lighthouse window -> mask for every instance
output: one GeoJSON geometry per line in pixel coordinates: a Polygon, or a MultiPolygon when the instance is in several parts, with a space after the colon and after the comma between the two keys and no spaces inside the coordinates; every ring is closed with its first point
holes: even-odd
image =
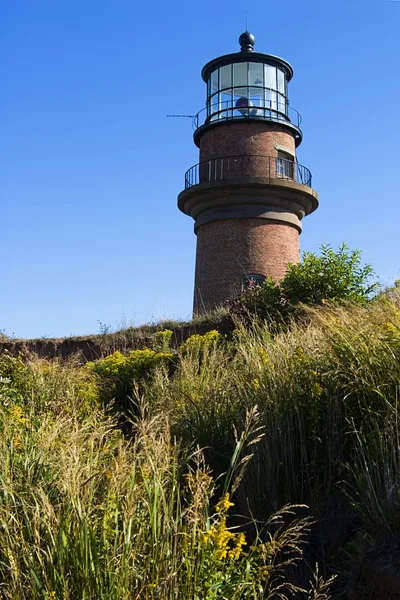
{"type": "Polygon", "coordinates": [[[293,179],[294,171],[294,163],[293,156],[281,151],[278,151],[277,166],[277,176],[282,178],[293,179]]]}
{"type": "Polygon", "coordinates": [[[243,290],[247,289],[250,285],[255,285],[262,286],[266,279],[267,278],[263,275],[259,274],[249,274],[245,276],[244,276],[242,280],[242,288],[243,290]]]}
{"type": "Polygon", "coordinates": [[[258,107],[264,106],[263,97],[263,90],[260,88],[255,87],[253,88],[249,88],[249,93],[250,103],[254,105],[255,106],[260,106],[258,107]]]}

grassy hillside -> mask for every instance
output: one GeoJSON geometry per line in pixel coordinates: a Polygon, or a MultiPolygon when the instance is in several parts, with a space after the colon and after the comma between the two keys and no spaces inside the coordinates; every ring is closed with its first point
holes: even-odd
{"type": "Polygon", "coordinates": [[[169,331],[155,333],[147,349],[117,352],[99,361],[86,364],[35,359],[27,362],[4,353],[0,359],[0,595],[6,599],[19,599],[238,598],[398,598],[400,587],[397,577],[400,527],[400,440],[398,411],[400,362],[400,300],[397,291],[362,306],[351,304],[307,309],[287,327],[273,328],[265,323],[239,324],[229,338],[216,331],[190,337],[178,350],[171,349],[169,331]],[[336,575],[328,593],[324,580],[336,575]]]}

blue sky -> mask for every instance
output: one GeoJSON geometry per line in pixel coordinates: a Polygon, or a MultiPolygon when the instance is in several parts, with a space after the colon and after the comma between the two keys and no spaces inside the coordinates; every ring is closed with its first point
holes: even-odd
{"type": "Polygon", "coordinates": [[[205,87],[199,72],[208,59],[238,50],[237,36],[245,29],[245,11],[247,7],[249,28],[256,36],[256,50],[281,56],[293,65],[295,74],[289,88],[290,104],[302,114],[304,139],[297,158],[313,172],[313,186],[320,195],[320,209],[306,219],[300,241],[302,250],[317,251],[323,241],[337,247],[342,241],[363,251],[364,261],[371,262],[384,285],[400,277],[398,223],[400,113],[399,109],[400,3],[369,0],[288,0],[284,3],[253,2],[136,2],[132,0],[2,0],[0,7],[0,73],[2,84],[0,100],[0,193],[1,211],[0,252],[1,262],[0,329],[20,337],[60,336],[98,332],[100,322],[113,328],[168,318],[189,318],[192,306],[195,242],[192,220],[178,211],[175,201],[184,184],[184,172],[199,160],[190,120],[165,118],[170,113],[194,114],[204,106],[205,87]]]}

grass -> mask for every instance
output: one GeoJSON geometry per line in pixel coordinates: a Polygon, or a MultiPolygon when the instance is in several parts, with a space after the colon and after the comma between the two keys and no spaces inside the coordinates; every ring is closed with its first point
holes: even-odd
{"type": "Polygon", "coordinates": [[[81,362],[98,359],[117,351],[126,352],[133,349],[139,349],[152,344],[156,333],[169,328],[173,333],[172,342],[176,348],[183,343],[188,336],[199,331],[204,331],[217,327],[229,330],[233,327],[227,308],[221,307],[208,313],[192,317],[191,321],[166,320],[156,323],[146,323],[139,326],[118,327],[114,328],[99,322],[99,333],[85,336],[72,336],[64,338],[56,338],[44,337],[36,339],[21,339],[6,335],[4,331],[0,331],[0,352],[6,350],[15,355],[22,354],[28,358],[31,353],[50,359],[60,357],[64,358],[81,356],[81,362]]]}
{"type": "MultiPolygon", "coordinates": [[[[174,434],[186,440],[194,440],[207,448],[206,459],[216,473],[226,470],[235,442],[232,426],[239,427],[247,410],[257,405],[265,434],[256,447],[235,499],[240,510],[263,520],[286,502],[308,504],[317,523],[314,529],[313,547],[328,572],[343,572],[343,565],[348,562],[347,551],[352,552],[355,562],[361,556],[387,555],[389,563],[400,532],[400,445],[398,411],[400,371],[400,305],[398,293],[389,298],[383,296],[364,307],[351,305],[331,306],[307,310],[302,322],[293,324],[285,331],[273,335],[268,327],[254,322],[250,328],[238,326],[232,343],[219,343],[181,355],[174,378],[160,371],[147,385],[146,394],[158,409],[169,411],[174,434]]],[[[341,581],[343,590],[350,581],[341,581]]]]}
{"type": "Polygon", "coordinates": [[[239,324],[230,338],[215,332],[193,336],[175,351],[156,345],[152,351],[129,352],[83,367],[76,361],[23,360],[3,354],[0,360],[0,532],[0,595],[7,599],[66,598],[194,598],[212,600],[227,598],[340,598],[363,586],[362,568],[377,556],[392,561],[400,531],[400,444],[398,416],[400,363],[400,301],[397,292],[364,306],[332,305],[303,310],[302,319],[277,332],[259,321],[245,327],[239,324]],[[122,433],[119,427],[121,406],[132,425],[122,433]],[[335,573],[340,574],[335,583],[325,583],[335,573]]]}
{"type": "Polygon", "coordinates": [[[34,360],[28,364],[4,354],[1,359],[0,402],[0,597],[9,600],[63,599],[108,600],[190,598],[196,599],[288,598],[295,594],[315,599],[324,598],[326,582],[309,571],[307,591],[299,586],[293,573],[299,568],[310,527],[310,519],[297,516],[297,507],[285,507],[258,526],[260,533],[250,538],[243,527],[239,529],[231,523],[233,503],[229,495],[240,483],[249,444],[256,443],[260,435],[257,410],[248,410],[223,487],[218,490],[218,482],[207,466],[201,449],[184,444],[172,435],[168,416],[152,410],[143,402],[138,408],[129,439],[123,436],[114,419],[107,415],[93,391],[95,379],[92,371],[72,362],[34,360]]]}

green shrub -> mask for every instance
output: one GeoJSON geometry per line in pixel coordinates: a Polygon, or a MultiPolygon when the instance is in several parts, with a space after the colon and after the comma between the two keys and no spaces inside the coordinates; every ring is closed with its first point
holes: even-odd
{"type": "Polygon", "coordinates": [[[165,352],[147,348],[139,350],[132,350],[125,355],[117,351],[103,359],[92,363],[88,363],[86,368],[90,369],[97,375],[102,396],[102,400],[106,404],[113,401],[113,411],[118,412],[129,410],[131,403],[131,398],[135,386],[151,374],[158,365],[172,365],[174,355],[170,352],[165,352]]]}
{"type": "Polygon", "coordinates": [[[351,250],[343,243],[336,252],[328,245],[322,244],[319,256],[309,252],[304,252],[300,263],[295,265],[291,264],[280,285],[284,300],[292,304],[302,303],[311,305],[322,304],[328,301],[347,301],[359,303],[365,303],[378,288],[378,283],[369,283],[374,274],[371,265],[361,265],[361,252],[357,250],[351,250]]]}
{"type": "Polygon", "coordinates": [[[203,335],[195,334],[191,336],[181,345],[179,349],[181,354],[196,353],[202,352],[207,353],[210,348],[216,347],[220,345],[224,338],[216,329],[210,331],[203,335]]]}
{"type": "Polygon", "coordinates": [[[221,342],[223,338],[216,329],[203,335],[196,334],[190,337],[186,341],[179,349],[179,353],[172,352],[169,347],[172,334],[172,330],[165,330],[155,333],[153,348],[146,348],[138,350],[132,350],[126,354],[117,351],[101,360],[87,364],[86,368],[96,374],[101,391],[102,399],[105,404],[112,402],[113,410],[118,413],[125,412],[132,407],[132,397],[135,387],[143,385],[146,380],[151,380],[158,367],[164,367],[167,374],[171,374],[179,362],[179,356],[187,356],[198,357],[202,355],[206,356],[210,347],[217,347],[221,342]]]}
{"type": "Polygon", "coordinates": [[[166,329],[161,331],[157,331],[154,335],[153,349],[159,352],[163,352],[167,353],[170,352],[170,346],[173,333],[171,329],[166,329]]]}
{"type": "Polygon", "coordinates": [[[361,252],[357,250],[350,250],[344,243],[336,252],[328,245],[322,244],[319,256],[309,252],[304,252],[300,264],[288,264],[288,269],[283,279],[277,284],[269,277],[261,286],[253,283],[244,291],[239,298],[230,303],[233,312],[247,318],[252,315],[271,321],[281,322],[286,320],[295,310],[297,304],[312,305],[321,305],[328,302],[341,302],[346,301],[361,304],[367,302],[378,289],[378,283],[370,283],[374,273],[371,265],[361,265],[361,252]]]}

